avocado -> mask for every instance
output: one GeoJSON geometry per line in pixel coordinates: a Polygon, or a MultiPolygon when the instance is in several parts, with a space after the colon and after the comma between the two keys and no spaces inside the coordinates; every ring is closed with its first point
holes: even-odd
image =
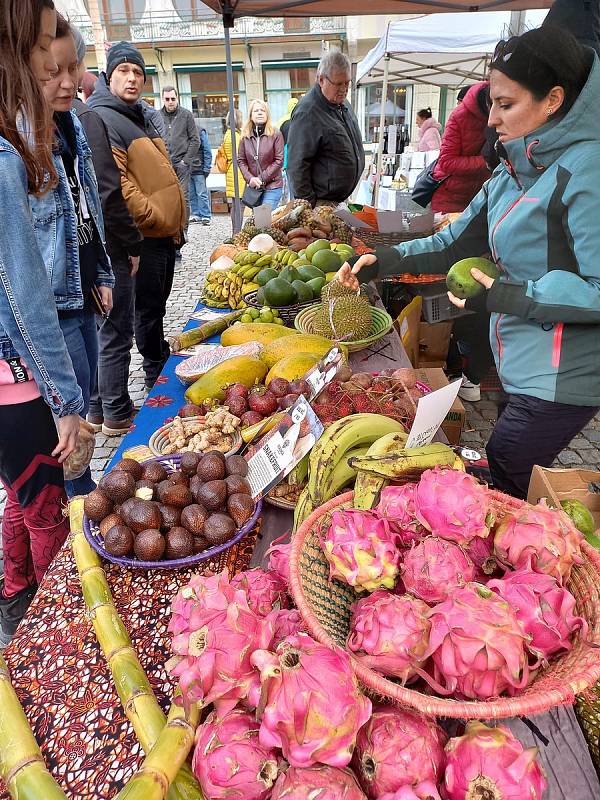
{"type": "Polygon", "coordinates": [[[256,276],[254,280],[262,288],[270,279],[278,277],[278,273],[276,269],[270,268],[265,268],[260,271],[256,276]]]}
{"type": "Polygon", "coordinates": [[[265,300],[264,299],[264,287],[260,287],[257,291],[255,299],[255,302],[260,304],[264,304],[265,300]]]}
{"type": "Polygon", "coordinates": [[[590,511],[581,501],[575,499],[561,500],[561,507],[572,520],[575,526],[589,541],[588,537],[595,534],[596,527],[593,516],[590,511]]]}
{"type": "Polygon", "coordinates": [[[306,285],[310,287],[313,293],[315,300],[321,296],[321,292],[323,288],[326,283],[325,277],[316,277],[306,282],[306,285]]]}
{"type": "Polygon", "coordinates": [[[301,280],[296,280],[291,284],[296,291],[297,297],[297,301],[301,303],[313,301],[313,293],[311,287],[306,283],[301,280]]]}
{"type": "Polygon", "coordinates": [[[338,270],[345,259],[344,259],[334,251],[322,249],[315,253],[311,260],[312,264],[324,273],[334,270],[338,270]]]}
{"type": "Polygon", "coordinates": [[[280,277],[271,279],[263,288],[264,300],[269,306],[278,307],[289,305],[296,302],[297,296],[295,289],[289,282],[280,277]]]}
{"type": "Polygon", "coordinates": [[[279,277],[287,281],[291,284],[296,280],[300,280],[300,276],[297,269],[291,265],[285,267],[281,272],[279,277]]]}
{"type": "Polygon", "coordinates": [[[455,263],[450,269],[446,278],[446,284],[449,291],[457,297],[463,299],[474,297],[483,292],[485,287],[473,278],[470,271],[475,268],[480,270],[490,277],[496,279],[500,276],[500,272],[494,263],[484,258],[466,258],[455,263]]]}
{"type": "Polygon", "coordinates": [[[330,245],[328,241],[323,239],[317,239],[317,240],[308,245],[305,250],[304,254],[312,263],[313,257],[318,251],[323,250],[330,250],[330,245]]]}
{"type": "Polygon", "coordinates": [[[312,265],[305,266],[301,266],[297,269],[300,276],[300,279],[306,282],[316,278],[325,278],[325,274],[323,271],[312,265]]]}

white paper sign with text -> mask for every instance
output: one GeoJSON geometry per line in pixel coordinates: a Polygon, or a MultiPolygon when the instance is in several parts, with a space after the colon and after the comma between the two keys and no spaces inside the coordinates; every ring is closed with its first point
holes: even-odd
{"type": "Polygon", "coordinates": [[[421,447],[430,443],[447,415],[457,396],[461,383],[461,378],[443,387],[420,398],[418,404],[414,422],[411,428],[405,448],[421,447]]]}

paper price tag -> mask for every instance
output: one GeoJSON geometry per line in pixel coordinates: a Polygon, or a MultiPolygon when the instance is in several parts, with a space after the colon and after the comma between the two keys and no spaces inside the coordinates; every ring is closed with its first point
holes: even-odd
{"type": "Polygon", "coordinates": [[[457,396],[461,383],[461,378],[419,399],[415,419],[404,448],[420,447],[430,443],[441,425],[457,396]]]}

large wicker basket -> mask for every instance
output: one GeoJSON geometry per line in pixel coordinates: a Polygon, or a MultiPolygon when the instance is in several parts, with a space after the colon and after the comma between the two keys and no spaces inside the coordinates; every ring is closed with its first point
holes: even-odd
{"type": "MultiPolygon", "coordinates": [[[[515,697],[501,697],[487,701],[460,701],[436,696],[401,685],[364,666],[350,653],[356,675],[367,692],[377,697],[383,697],[417,710],[426,715],[465,719],[495,719],[538,714],[560,705],[573,703],[576,696],[596,683],[600,678],[600,554],[584,542],[583,549],[585,564],[573,569],[568,587],[577,600],[578,612],[588,621],[589,631],[587,641],[577,637],[571,652],[551,661],[548,667],[541,670],[526,690],[515,697]]],[[[294,600],[312,636],[322,643],[345,646],[351,618],[351,605],[358,597],[353,588],[337,580],[329,581],[329,567],[319,543],[319,532],[327,526],[334,511],[352,507],[353,492],[347,492],[322,505],[302,524],[293,538],[290,560],[290,582],[294,600]]],[[[499,516],[521,506],[523,502],[493,491],[493,503],[499,516]]]]}

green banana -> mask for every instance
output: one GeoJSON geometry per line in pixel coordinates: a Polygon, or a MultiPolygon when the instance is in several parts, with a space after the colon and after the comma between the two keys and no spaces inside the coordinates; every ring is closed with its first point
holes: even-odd
{"type": "Polygon", "coordinates": [[[255,276],[260,272],[262,268],[257,265],[253,265],[251,268],[244,273],[244,281],[252,281],[255,276]]]}
{"type": "Polygon", "coordinates": [[[311,500],[315,506],[320,506],[326,493],[330,477],[336,465],[348,451],[359,446],[372,443],[377,439],[388,433],[397,433],[405,431],[401,423],[388,417],[365,413],[347,416],[335,422],[327,428],[310,453],[309,479],[308,484],[311,500]]]}
{"type": "Polygon", "coordinates": [[[294,534],[303,522],[307,519],[310,514],[314,511],[315,507],[311,499],[308,484],[300,494],[294,511],[294,521],[292,531],[294,534]]]}
{"type": "Polygon", "coordinates": [[[357,477],[357,473],[349,464],[349,458],[354,457],[361,457],[367,454],[369,447],[365,445],[354,449],[345,454],[338,462],[332,472],[329,481],[327,489],[327,496],[324,500],[324,502],[334,497],[344,488],[352,484],[357,477]]]}
{"type": "Polygon", "coordinates": [[[360,458],[353,458],[351,464],[356,470],[368,472],[375,475],[393,480],[406,480],[411,477],[420,475],[424,470],[438,466],[453,466],[455,459],[455,454],[449,446],[441,443],[433,443],[423,447],[404,449],[394,455],[382,456],[367,456],[360,458]]]}
{"type": "Polygon", "coordinates": [[[258,259],[262,257],[262,253],[252,252],[248,252],[245,257],[243,261],[244,265],[250,264],[254,264],[258,259]]]}
{"type": "Polygon", "coordinates": [[[269,254],[265,254],[255,262],[255,267],[261,268],[265,267],[272,263],[272,256],[269,254]]]}
{"type": "MultiPolygon", "coordinates": [[[[390,481],[385,478],[365,472],[358,472],[354,486],[354,492],[353,507],[358,509],[367,510],[372,509],[378,501],[380,492],[390,481]]],[[[408,437],[407,433],[392,433],[384,436],[375,441],[367,450],[366,456],[382,456],[389,455],[403,449],[408,437]]]]}
{"type": "Polygon", "coordinates": [[[309,454],[306,454],[291,471],[287,476],[287,480],[290,485],[300,485],[306,482],[308,474],[309,458],[309,454]]]}

